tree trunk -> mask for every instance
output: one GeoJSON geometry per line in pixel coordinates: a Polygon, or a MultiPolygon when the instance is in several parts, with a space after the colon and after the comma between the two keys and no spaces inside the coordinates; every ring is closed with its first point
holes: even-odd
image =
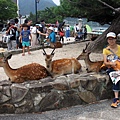
{"type": "Polygon", "coordinates": [[[90,42],[90,43],[87,49],[88,51],[97,52],[101,51],[107,44],[106,35],[108,32],[115,32],[116,34],[116,35],[120,33],[120,16],[114,20],[113,21],[110,27],[104,32],[103,31],[103,35],[102,33],[95,41],[90,42]]]}

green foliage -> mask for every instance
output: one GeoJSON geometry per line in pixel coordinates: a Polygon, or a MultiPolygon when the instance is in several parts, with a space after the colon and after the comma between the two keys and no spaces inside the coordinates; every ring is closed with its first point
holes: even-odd
{"type": "MultiPolygon", "coordinates": [[[[59,22],[63,22],[62,21],[64,17],[62,13],[62,11],[60,7],[59,6],[57,7],[46,8],[45,10],[39,11],[37,12],[37,16],[38,21],[40,21],[44,19],[46,23],[48,23],[55,24],[58,19],[59,22]]],[[[35,23],[35,20],[36,16],[31,13],[30,14],[30,15],[28,19],[30,19],[34,22],[32,23],[35,23]]]]}
{"type": "MultiPolygon", "coordinates": [[[[39,22],[42,18],[43,19],[48,23],[54,23],[58,20],[60,22],[62,22],[65,17],[76,17],[83,18],[83,17],[88,19],[88,21],[93,21],[98,22],[103,25],[104,24],[111,24],[112,20],[117,18],[120,14],[116,13],[114,10],[98,1],[99,0],[60,0],[61,4],[61,5],[56,7],[46,8],[45,10],[41,11],[38,12],[38,20],[39,22]]],[[[120,4],[120,0],[101,0],[114,8],[119,8],[120,4]]],[[[31,16],[33,17],[30,16],[31,20],[33,18],[34,20],[32,21],[35,21],[35,17],[31,16]]]]}
{"type": "Polygon", "coordinates": [[[13,0],[0,0],[0,21],[3,22],[11,18],[15,18],[17,15],[17,5],[13,2],[11,1],[13,0]]]}

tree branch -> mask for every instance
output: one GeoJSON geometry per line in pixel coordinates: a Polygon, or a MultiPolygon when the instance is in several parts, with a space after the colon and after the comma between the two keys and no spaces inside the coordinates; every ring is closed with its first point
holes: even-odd
{"type": "Polygon", "coordinates": [[[111,9],[116,12],[120,14],[120,7],[115,9],[115,8],[109,5],[101,0],[96,0],[98,1],[111,9]]]}

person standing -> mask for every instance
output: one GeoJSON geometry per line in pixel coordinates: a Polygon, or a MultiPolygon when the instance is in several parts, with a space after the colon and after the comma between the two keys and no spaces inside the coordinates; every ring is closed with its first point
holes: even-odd
{"type": "Polygon", "coordinates": [[[83,39],[85,40],[87,37],[87,30],[86,25],[84,25],[83,30],[83,39]]]}
{"type": "Polygon", "coordinates": [[[7,28],[6,29],[6,36],[7,34],[10,38],[10,39],[7,44],[8,51],[9,50],[16,49],[16,35],[17,27],[15,27],[15,22],[12,18],[9,23],[7,28]]]}
{"type": "MultiPolygon", "coordinates": [[[[117,66],[116,62],[112,62],[114,61],[112,60],[116,61],[115,60],[116,58],[120,58],[120,45],[116,44],[116,34],[113,32],[109,32],[106,37],[107,39],[108,45],[107,47],[103,49],[103,57],[105,66],[108,67],[107,72],[107,73],[110,77],[110,74],[114,71],[115,73],[115,69],[112,69],[117,66]],[[111,59],[112,57],[113,59],[111,59]]],[[[112,102],[111,107],[116,108],[117,108],[120,102],[119,99],[120,84],[120,81],[118,81],[117,84],[113,83],[113,90],[115,98],[113,100],[113,104],[112,102]]]]}
{"type": "Polygon", "coordinates": [[[59,33],[60,37],[59,41],[61,41],[61,39],[63,44],[64,42],[64,32],[62,28],[61,31],[59,33]]]}
{"type": "MultiPolygon", "coordinates": [[[[39,26],[38,30],[42,33],[46,33],[45,25],[45,21],[43,20],[41,20],[39,26]]],[[[39,40],[41,44],[42,44],[45,38],[45,36],[41,34],[37,34],[39,35],[39,40]]],[[[38,24],[38,23],[37,22],[37,24],[38,24]]]]}
{"type": "Polygon", "coordinates": [[[20,21],[16,18],[14,19],[15,21],[15,27],[17,28],[16,35],[16,48],[18,49],[20,45],[19,37],[20,35],[20,26],[18,22],[20,21]]]}
{"type": "Polygon", "coordinates": [[[38,37],[37,39],[37,34],[46,36],[46,34],[42,33],[38,30],[38,24],[35,24],[31,31],[32,38],[31,45],[33,47],[34,47],[39,44],[38,37]]]}
{"type": "Polygon", "coordinates": [[[30,31],[29,29],[28,31],[28,25],[27,24],[23,24],[22,26],[23,30],[21,32],[20,36],[20,40],[22,43],[22,47],[23,51],[22,56],[25,56],[25,47],[27,47],[28,54],[32,54],[30,52],[29,45],[30,47],[30,42],[29,35],[32,41],[32,37],[30,31]]]}
{"type": "MultiPolygon", "coordinates": [[[[67,25],[66,30],[66,37],[67,41],[70,36],[70,29],[69,25],[67,25]]],[[[69,38],[69,40],[70,40],[70,39],[69,38]]]]}

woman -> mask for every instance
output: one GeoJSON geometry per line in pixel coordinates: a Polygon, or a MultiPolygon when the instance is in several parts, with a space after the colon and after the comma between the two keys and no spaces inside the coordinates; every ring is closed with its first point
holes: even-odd
{"type": "Polygon", "coordinates": [[[46,36],[47,34],[42,33],[38,30],[38,26],[39,25],[35,24],[31,31],[32,38],[31,45],[33,47],[37,46],[39,43],[37,35],[37,33],[41,35],[42,35],[46,36]]]}
{"type": "MultiPolygon", "coordinates": [[[[70,29],[69,24],[66,28],[66,37],[67,41],[70,36],[70,29]]],[[[70,40],[70,39],[69,38],[69,40],[70,40]]]]}
{"type": "MultiPolygon", "coordinates": [[[[120,47],[117,43],[116,45],[116,34],[113,32],[109,32],[106,37],[107,37],[108,46],[107,47],[103,49],[103,54],[104,64],[108,67],[109,67],[108,71],[106,72],[110,75],[111,72],[114,71],[116,70],[114,69],[116,66],[117,65],[116,62],[111,61],[114,59],[115,61],[115,59],[120,57],[120,47]]],[[[117,108],[120,102],[119,103],[119,98],[120,84],[119,85],[120,81],[119,81],[115,84],[114,82],[113,85],[113,89],[115,98],[113,100],[113,104],[112,102],[111,107],[116,108],[117,108]]],[[[111,76],[110,77],[111,79],[111,76]]]]}
{"type": "Polygon", "coordinates": [[[13,19],[11,19],[7,28],[6,29],[6,35],[10,36],[10,39],[8,43],[7,42],[8,51],[14,49],[16,49],[16,36],[17,26],[16,28],[15,23],[13,19]]]}

